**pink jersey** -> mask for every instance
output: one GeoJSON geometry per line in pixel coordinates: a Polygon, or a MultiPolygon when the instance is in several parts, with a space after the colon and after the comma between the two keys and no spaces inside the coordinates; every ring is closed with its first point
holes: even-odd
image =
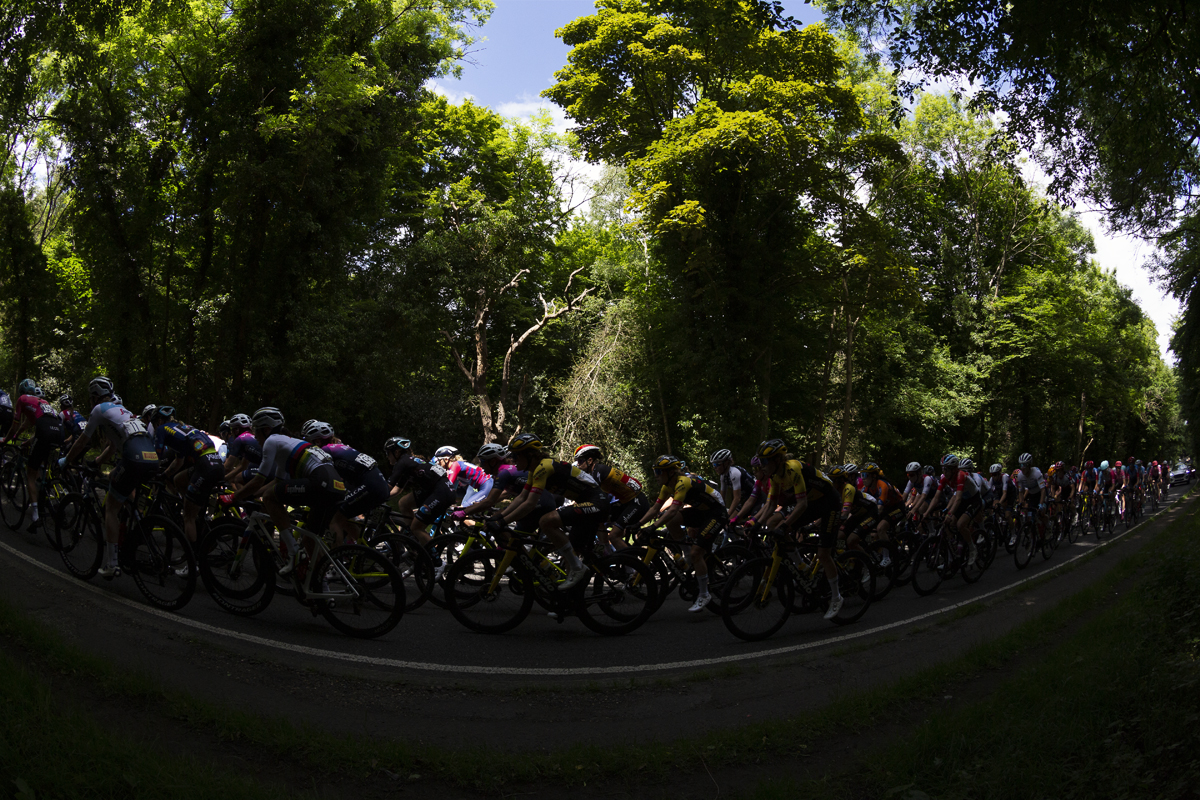
{"type": "Polygon", "coordinates": [[[464,488],[468,485],[473,488],[478,489],[491,478],[483,469],[466,461],[456,460],[450,465],[446,479],[453,485],[457,485],[464,488]]]}
{"type": "Polygon", "coordinates": [[[23,395],[19,397],[16,406],[16,414],[18,418],[22,415],[28,415],[31,419],[35,421],[45,415],[57,416],[57,412],[47,403],[41,398],[31,395],[23,395]]]}

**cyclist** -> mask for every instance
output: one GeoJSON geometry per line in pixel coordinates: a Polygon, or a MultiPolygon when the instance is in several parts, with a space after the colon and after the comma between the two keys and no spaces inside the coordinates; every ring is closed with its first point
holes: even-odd
{"type": "Polygon", "coordinates": [[[15,407],[15,416],[6,435],[0,439],[0,444],[11,440],[31,426],[34,430],[26,467],[26,482],[32,518],[28,531],[36,531],[40,524],[38,501],[38,482],[52,448],[60,448],[65,438],[62,419],[53,407],[35,394],[36,387],[29,378],[21,382],[19,389],[21,393],[15,407]]]}
{"type": "Polygon", "coordinates": [[[758,519],[761,523],[787,493],[794,493],[795,503],[786,514],[774,516],[770,527],[792,531],[811,522],[818,522],[818,558],[830,587],[831,599],[825,618],[830,621],[840,612],[843,602],[838,583],[838,571],[831,554],[836,543],[838,512],[840,508],[839,496],[833,484],[826,475],[809,464],[790,457],[782,439],[771,439],[760,443],[757,456],[765,462],[770,479],[768,499],[759,513],[758,519]]]}
{"type": "Polygon", "coordinates": [[[662,487],[657,499],[640,521],[666,526],[672,538],[677,541],[684,539],[683,527],[692,545],[687,557],[696,574],[699,591],[695,601],[689,608],[688,612],[700,612],[711,600],[708,585],[708,568],[705,556],[716,536],[727,521],[726,509],[720,495],[712,486],[685,473],[682,462],[673,455],[661,455],[653,462],[653,472],[662,487]]]}
{"type": "Polygon", "coordinates": [[[366,514],[388,501],[390,493],[390,486],[374,458],[346,445],[336,438],[334,430],[328,423],[310,419],[302,428],[301,435],[307,441],[321,448],[332,458],[332,463],[346,486],[346,494],[332,518],[330,525],[335,534],[335,544],[340,545],[346,540],[355,541],[359,534],[351,520],[366,514]]]}
{"type": "Polygon", "coordinates": [[[13,403],[11,397],[7,391],[0,389],[0,430],[6,430],[11,427],[14,417],[13,403]]]}
{"type": "Polygon", "coordinates": [[[1070,527],[1070,510],[1075,486],[1077,481],[1071,474],[1063,461],[1057,461],[1050,469],[1048,482],[1051,488],[1052,502],[1057,503],[1061,511],[1064,534],[1070,527]]]}
{"type": "Polygon", "coordinates": [[[1006,528],[1011,528],[1012,514],[1017,494],[1017,490],[1010,475],[1006,473],[1001,463],[993,463],[989,469],[989,482],[993,499],[992,507],[1000,512],[1006,528]]]}
{"type": "Polygon", "coordinates": [[[139,485],[156,474],[160,463],[153,441],[148,434],[143,423],[133,413],[117,402],[112,383],[107,377],[98,376],[89,383],[89,396],[93,404],[86,426],[67,454],[59,460],[60,468],[74,462],[85,452],[92,436],[101,430],[109,441],[95,461],[103,462],[117,453],[119,459],[110,475],[111,482],[105,501],[105,553],[98,573],[102,578],[111,579],[120,574],[117,547],[120,535],[119,510],[130,498],[139,485]]]}
{"type": "Polygon", "coordinates": [[[750,466],[754,479],[754,484],[750,493],[746,496],[745,501],[740,507],[731,506],[730,525],[736,524],[740,520],[756,513],[763,505],[767,496],[769,488],[769,477],[765,464],[757,455],[751,458],[750,466]]]}
{"type": "Polygon", "coordinates": [[[1076,494],[1082,498],[1080,506],[1081,518],[1079,522],[1082,531],[1086,534],[1086,525],[1095,518],[1096,510],[1096,486],[1098,473],[1092,460],[1084,463],[1075,483],[1076,494]]]}
{"type": "Polygon", "coordinates": [[[974,566],[978,555],[971,529],[972,522],[982,509],[981,485],[975,481],[971,472],[965,469],[960,469],[960,458],[953,454],[946,454],[941,461],[943,472],[933,500],[920,516],[923,521],[931,508],[936,508],[942,499],[949,495],[945,518],[947,522],[954,520],[960,537],[968,544],[968,566],[974,566]]]}
{"type": "Polygon", "coordinates": [[[1024,453],[1019,456],[1018,463],[1018,468],[1014,473],[1013,477],[1020,491],[1019,501],[1028,508],[1036,508],[1041,526],[1044,527],[1047,520],[1046,509],[1044,502],[1044,491],[1048,485],[1044,475],[1037,467],[1033,466],[1033,456],[1029,453],[1024,453]]]}
{"type": "Polygon", "coordinates": [[[594,548],[596,535],[607,519],[608,507],[604,493],[594,479],[576,466],[552,458],[544,452],[541,440],[533,433],[522,433],[513,437],[507,446],[517,468],[529,473],[525,488],[516,500],[504,510],[492,516],[487,523],[488,529],[495,534],[501,534],[506,523],[518,521],[518,530],[528,530],[529,523],[519,524],[527,518],[538,513],[540,495],[549,492],[562,495],[574,503],[540,515],[538,530],[550,541],[551,545],[569,566],[565,580],[558,585],[561,590],[571,588],[587,577],[588,571],[579,558],[578,552],[587,553],[594,548]]]}
{"type": "Polygon", "coordinates": [[[280,532],[280,539],[286,551],[287,562],[278,572],[286,576],[295,569],[299,550],[294,535],[295,525],[288,513],[287,506],[306,506],[310,509],[305,529],[319,536],[327,530],[333,516],[346,494],[345,485],[338,474],[328,453],[306,441],[293,437],[286,428],[284,415],[276,407],[264,407],[257,410],[251,418],[251,430],[261,448],[262,459],[253,477],[233,494],[234,503],[255,496],[261,496],[264,508],[271,517],[280,532]]]}
{"type": "MultiPolygon", "coordinates": [[[[504,445],[489,443],[482,446],[476,456],[477,463],[492,479],[492,486],[487,496],[470,505],[455,510],[451,515],[460,521],[469,515],[479,513],[495,506],[506,496],[510,498],[516,497],[524,488],[528,475],[507,462],[507,449],[504,445]]],[[[545,502],[546,509],[551,510],[558,504],[545,502]]],[[[544,494],[543,499],[547,501],[552,500],[552,495],[544,494]]]]}
{"type": "Polygon", "coordinates": [[[224,466],[226,480],[239,487],[252,479],[262,460],[262,446],[251,430],[251,418],[244,414],[236,414],[230,418],[230,434],[233,439],[229,442],[224,466]]]}
{"type": "Polygon", "coordinates": [[[601,462],[601,451],[596,445],[585,444],[575,448],[574,457],[576,465],[589,474],[610,497],[613,508],[610,513],[611,527],[607,537],[607,543],[614,552],[628,547],[625,537],[626,531],[636,528],[650,506],[640,481],[612,466],[601,462]]]}
{"type": "MultiPolygon", "coordinates": [[[[835,466],[826,474],[841,497],[841,506],[839,532],[845,535],[847,547],[858,550],[864,550],[861,541],[875,524],[879,517],[879,509],[874,498],[860,490],[856,485],[855,475],[859,474],[856,463],[839,466],[835,466]]],[[[869,579],[869,572],[865,577],[869,579]]]]}
{"type": "Polygon", "coordinates": [[[391,437],[385,443],[384,450],[393,468],[388,480],[391,487],[390,496],[398,499],[397,505],[401,515],[408,520],[413,535],[423,544],[428,544],[431,539],[427,529],[435,522],[454,504],[454,493],[444,468],[411,454],[411,441],[402,437],[391,437]]]}
{"type": "Polygon", "coordinates": [[[207,505],[212,492],[224,480],[224,471],[214,444],[206,433],[174,419],[174,409],[168,405],[157,408],[151,418],[154,429],[153,438],[160,461],[170,453],[175,457],[168,466],[164,477],[184,498],[184,528],[188,541],[193,543],[197,542],[197,520],[200,513],[207,505]]]}
{"type": "Polygon", "coordinates": [[[224,464],[228,456],[228,444],[231,437],[231,425],[228,419],[221,421],[218,430],[218,437],[220,440],[218,447],[218,454],[223,464],[224,464]]]}
{"type": "MultiPolygon", "coordinates": [[[[862,491],[875,498],[879,507],[879,517],[874,529],[873,538],[879,541],[888,542],[890,531],[904,519],[905,511],[904,500],[898,488],[887,479],[877,462],[869,461],[862,466],[863,484],[862,491]]],[[[882,551],[880,566],[887,567],[891,564],[890,546],[882,551]]]]}
{"type": "Polygon", "coordinates": [[[1121,461],[1117,460],[1113,465],[1111,471],[1117,503],[1116,507],[1118,516],[1123,516],[1125,511],[1126,497],[1126,488],[1129,484],[1129,477],[1126,470],[1123,466],[1121,461]]]}
{"type": "Polygon", "coordinates": [[[492,488],[492,477],[478,466],[465,461],[457,449],[447,446],[438,449],[434,455],[434,461],[447,471],[447,479],[455,489],[463,492],[461,505],[468,506],[486,497],[492,488]]]}
{"type": "Polygon", "coordinates": [[[731,451],[727,449],[720,449],[711,455],[710,462],[719,480],[719,490],[726,504],[727,508],[736,510],[740,509],[753,490],[754,484],[754,478],[748,471],[735,465],[731,451]]]}

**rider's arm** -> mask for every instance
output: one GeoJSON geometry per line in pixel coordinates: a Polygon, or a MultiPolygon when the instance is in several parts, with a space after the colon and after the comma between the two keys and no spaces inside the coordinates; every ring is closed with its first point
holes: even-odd
{"type": "Polygon", "coordinates": [[[499,513],[500,520],[506,524],[524,517],[534,510],[539,501],[538,492],[531,491],[531,487],[527,484],[525,488],[514,502],[509,505],[505,510],[499,513]]]}
{"type": "Polygon", "coordinates": [[[246,498],[255,496],[262,488],[266,482],[265,475],[257,474],[233,494],[233,501],[238,502],[246,498]]]}

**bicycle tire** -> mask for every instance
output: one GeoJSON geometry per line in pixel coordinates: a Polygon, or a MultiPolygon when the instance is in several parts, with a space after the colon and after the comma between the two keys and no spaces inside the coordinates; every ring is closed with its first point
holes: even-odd
{"type": "Polygon", "coordinates": [[[97,574],[104,554],[105,542],[103,526],[89,499],[78,493],[71,493],[62,501],[73,509],[67,520],[64,514],[64,524],[55,524],[56,547],[67,571],[81,580],[89,580],[97,574]]]}
{"type": "Polygon", "coordinates": [[[405,581],[406,613],[414,610],[422,605],[429,599],[434,587],[434,570],[433,561],[428,549],[420,545],[412,536],[390,533],[375,538],[370,547],[380,552],[397,570],[405,581]]]}
{"type": "Polygon", "coordinates": [[[311,578],[322,581],[322,593],[344,592],[345,598],[316,600],[316,608],[334,628],[351,637],[367,639],[379,637],[393,630],[402,618],[406,606],[404,578],[384,554],[370,547],[348,543],[319,554],[313,564],[311,578]],[[335,568],[331,561],[342,569],[335,568]]]}
{"type": "Polygon", "coordinates": [[[889,593],[895,584],[894,567],[896,561],[892,554],[894,549],[890,540],[877,540],[870,543],[869,548],[875,561],[875,579],[874,600],[881,600],[889,593]],[[882,566],[883,554],[886,554],[889,562],[887,566],[882,566]]]}
{"type": "Polygon", "coordinates": [[[708,567],[708,586],[711,599],[705,608],[719,617],[723,614],[723,600],[724,584],[730,574],[737,568],[754,557],[750,549],[740,544],[727,544],[706,555],[706,563],[708,567]]]}
{"type": "Polygon", "coordinates": [[[74,505],[63,510],[62,504],[64,500],[71,492],[62,480],[56,476],[42,485],[38,503],[42,532],[51,548],[57,550],[58,546],[57,528],[62,522],[62,515],[64,511],[73,514],[79,509],[74,505]]]}
{"type": "Polygon", "coordinates": [[[518,559],[514,559],[506,574],[501,576],[494,591],[489,591],[498,567],[507,550],[489,549],[473,550],[458,558],[445,574],[447,605],[452,614],[462,625],[475,632],[493,634],[503,633],[516,627],[528,616],[533,606],[535,590],[533,579],[518,559]]]}
{"type": "Polygon", "coordinates": [[[773,558],[754,558],[737,568],[726,581],[722,618],[727,628],[734,636],[745,641],[759,641],[775,634],[783,625],[791,614],[794,591],[792,577],[786,565],[781,564],[768,591],[764,592],[762,584],[773,564],[773,558]]]}
{"type": "Polygon", "coordinates": [[[979,536],[982,531],[973,531],[976,554],[974,565],[969,565],[969,552],[964,552],[961,561],[959,572],[965,582],[969,584],[977,582],[986,570],[986,544],[981,544],[979,536]]]}
{"type": "Polygon", "coordinates": [[[120,549],[120,562],[123,571],[132,576],[136,585],[149,603],[163,610],[176,611],[187,605],[194,593],[199,572],[194,552],[180,527],[164,515],[151,515],[140,519],[120,549]]]}
{"type": "Polygon", "coordinates": [[[943,581],[943,565],[941,561],[947,554],[941,544],[941,535],[928,537],[918,548],[913,558],[911,582],[915,592],[920,596],[927,596],[936,591],[943,581]]]}
{"type": "Polygon", "coordinates": [[[658,607],[657,600],[658,589],[653,570],[634,557],[615,553],[602,560],[596,560],[589,565],[592,571],[588,578],[572,589],[575,612],[584,626],[597,633],[608,636],[622,635],[632,632],[645,623],[658,607]]]}
{"type": "Polygon", "coordinates": [[[239,555],[238,550],[247,525],[239,522],[211,526],[201,539],[197,549],[197,561],[203,585],[216,604],[226,611],[241,616],[253,616],[269,606],[277,589],[277,569],[274,555],[257,536],[251,535],[247,544],[248,550],[239,555]]]}
{"type": "MultiPolygon", "coordinates": [[[[430,556],[431,565],[436,574],[438,567],[444,562],[446,566],[442,570],[441,578],[436,578],[430,588],[428,602],[440,608],[449,608],[445,594],[446,575],[457,559],[465,552],[469,538],[466,534],[451,532],[434,536],[427,545],[426,549],[430,556]]],[[[477,542],[471,549],[481,546],[477,542]]]]}
{"type": "Polygon", "coordinates": [[[9,528],[17,530],[21,527],[29,504],[28,493],[23,460],[19,458],[7,458],[0,467],[0,516],[9,528]]]}
{"type": "Polygon", "coordinates": [[[866,552],[854,550],[847,550],[833,555],[838,572],[838,586],[843,599],[842,607],[836,616],[831,619],[834,624],[841,625],[851,624],[859,620],[870,606],[875,598],[875,565],[871,556],[866,552]]]}

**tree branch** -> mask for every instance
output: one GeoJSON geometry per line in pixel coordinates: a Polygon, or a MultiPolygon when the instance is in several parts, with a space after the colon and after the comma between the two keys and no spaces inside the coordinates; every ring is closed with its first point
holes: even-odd
{"type": "Polygon", "coordinates": [[[449,333],[445,330],[441,330],[441,332],[446,339],[449,345],[457,365],[467,379],[471,382],[473,387],[474,381],[474,376],[466,367],[449,333]]]}

